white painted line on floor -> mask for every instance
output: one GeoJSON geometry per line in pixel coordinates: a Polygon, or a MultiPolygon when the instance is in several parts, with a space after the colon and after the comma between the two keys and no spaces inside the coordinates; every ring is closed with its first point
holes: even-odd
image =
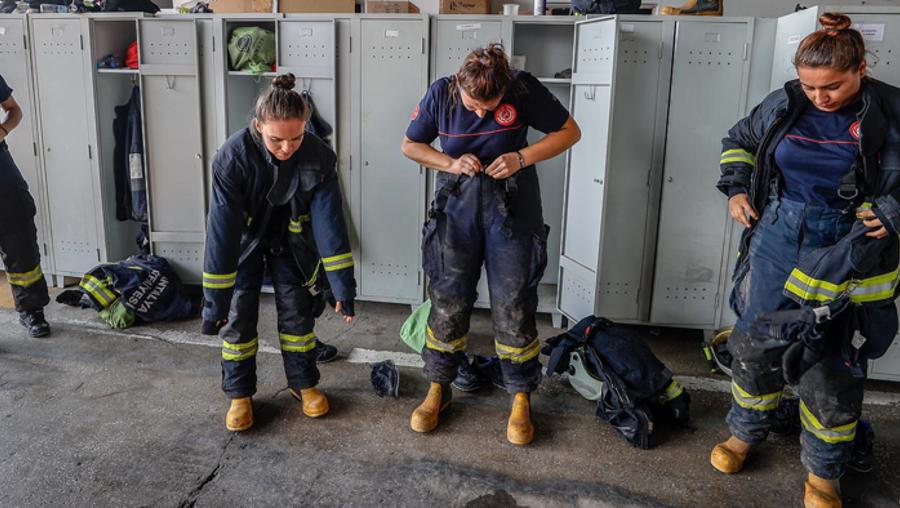
{"type": "Polygon", "coordinates": [[[411,367],[420,368],[424,367],[424,362],[419,354],[411,353],[385,351],[381,351],[366,349],[354,348],[345,360],[350,363],[358,363],[369,364],[384,361],[389,359],[393,361],[395,365],[405,367],[411,367]]]}
{"type": "MultiPolygon", "coordinates": [[[[110,330],[105,323],[99,321],[64,318],[56,317],[53,322],[85,328],[97,334],[124,338],[159,341],[175,344],[221,348],[221,342],[217,337],[205,336],[196,333],[177,330],[161,330],[150,327],[144,327],[154,334],[143,334],[122,330],[110,330]]],[[[423,368],[424,363],[420,355],[413,353],[353,348],[344,361],[355,364],[370,364],[390,359],[399,367],[423,368]]],[[[730,381],[723,379],[689,376],[675,376],[676,380],[689,390],[730,393],[731,389],[730,381]]],[[[866,391],[864,401],[865,405],[900,407],[900,393],[866,391]]],[[[0,323],[15,323],[18,327],[18,316],[14,313],[0,313],[0,323]]],[[[280,350],[272,346],[262,344],[258,347],[260,352],[272,354],[281,354],[280,350]]]]}

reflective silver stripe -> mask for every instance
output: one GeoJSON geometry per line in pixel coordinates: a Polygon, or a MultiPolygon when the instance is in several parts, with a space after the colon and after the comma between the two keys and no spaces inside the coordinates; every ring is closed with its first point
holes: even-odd
{"type": "Polygon", "coordinates": [[[317,335],[313,332],[301,336],[283,333],[279,334],[281,349],[288,352],[308,352],[315,348],[317,343],[317,335]]]}
{"type": "Polygon", "coordinates": [[[427,328],[426,343],[426,347],[435,350],[447,353],[454,353],[466,350],[468,338],[468,335],[449,341],[443,341],[436,338],[430,327],[427,328]]]}
{"type": "Polygon", "coordinates": [[[819,422],[802,400],[800,401],[800,415],[801,421],[805,429],[819,439],[830,444],[835,444],[841,442],[850,442],[855,439],[857,426],[857,420],[847,424],[829,428],[819,422]]]}
{"type": "Polygon", "coordinates": [[[665,390],[663,397],[665,401],[670,401],[680,396],[684,392],[684,388],[676,381],[672,380],[665,390]]]}
{"type": "Polygon", "coordinates": [[[224,360],[238,361],[245,360],[256,355],[258,348],[258,338],[255,338],[245,343],[230,343],[223,340],[222,347],[222,356],[224,360]]]}
{"type": "Polygon", "coordinates": [[[782,395],[781,391],[766,394],[752,395],[744,390],[735,383],[737,382],[732,381],[732,394],[735,401],[743,408],[759,411],[773,411],[777,409],[782,395]]]}
{"type": "Polygon", "coordinates": [[[346,268],[352,267],[354,264],[352,256],[352,253],[344,253],[336,256],[326,257],[322,259],[324,269],[327,271],[335,271],[346,268]]]}
{"type": "Polygon", "coordinates": [[[215,289],[227,289],[232,287],[236,284],[237,272],[235,272],[228,274],[215,274],[204,272],[203,275],[202,284],[204,288],[215,289]]]}
{"type": "Polygon", "coordinates": [[[529,344],[522,348],[518,348],[499,343],[499,340],[495,340],[495,347],[499,358],[518,363],[523,363],[537,357],[540,351],[540,342],[539,338],[535,338],[529,344]]]}

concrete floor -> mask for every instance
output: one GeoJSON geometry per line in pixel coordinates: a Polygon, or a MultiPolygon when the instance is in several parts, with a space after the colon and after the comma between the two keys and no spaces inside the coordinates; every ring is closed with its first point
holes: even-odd
{"type": "MultiPolygon", "coordinates": [[[[199,321],[134,328],[121,333],[108,330],[92,312],[52,305],[47,312],[55,331],[49,339],[26,339],[13,311],[0,312],[0,506],[434,506],[512,507],[577,506],[801,506],[803,475],[797,438],[770,439],[751,458],[744,473],[730,478],[717,473],[707,464],[710,446],[728,435],[724,422],[730,396],[718,391],[692,390],[692,429],[661,430],[659,446],[646,452],[631,448],[606,424],[593,417],[593,406],[556,378],[547,380],[533,397],[537,438],[531,446],[519,449],[504,440],[509,396],[496,390],[457,395],[437,432],[421,436],[408,429],[409,414],[427,389],[418,368],[402,368],[400,399],[379,399],[370,388],[368,367],[342,360],[322,367],[322,389],[330,398],[333,413],[320,420],[306,419],[286,390],[280,358],[274,352],[274,303],[265,296],[259,340],[269,346],[258,356],[260,388],[255,400],[256,426],[248,433],[230,434],[222,421],[228,404],[221,392],[218,339],[198,334],[199,321]]],[[[843,481],[846,506],[897,506],[900,499],[900,407],[896,404],[867,405],[865,411],[877,430],[876,470],[868,474],[848,474],[843,481]]],[[[318,334],[346,354],[355,348],[409,352],[396,334],[410,307],[361,302],[356,323],[348,326],[330,314],[319,323],[318,334]]],[[[725,378],[709,374],[695,333],[659,329],[649,340],[655,352],[680,376],[725,378]]],[[[473,349],[490,351],[490,324],[488,314],[480,311],[473,320],[473,349]]],[[[896,385],[875,382],[870,387],[898,400],[896,385]]],[[[541,320],[541,336],[555,335],[548,318],[541,320]]]]}

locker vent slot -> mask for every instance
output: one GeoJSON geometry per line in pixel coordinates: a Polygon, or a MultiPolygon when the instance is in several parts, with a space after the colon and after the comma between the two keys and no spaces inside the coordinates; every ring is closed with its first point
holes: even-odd
{"type": "Polygon", "coordinates": [[[297,44],[288,44],[288,56],[306,59],[327,59],[329,55],[326,44],[297,44]]]}
{"type": "Polygon", "coordinates": [[[391,277],[400,277],[404,278],[409,276],[410,268],[407,264],[379,263],[371,262],[368,265],[370,273],[391,277]]]}
{"type": "Polygon", "coordinates": [[[624,296],[629,296],[634,294],[634,289],[629,282],[606,282],[602,284],[602,292],[607,295],[624,296]]]}
{"type": "Polygon", "coordinates": [[[599,46],[595,47],[588,47],[584,48],[583,53],[579,55],[579,59],[580,63],[593,63],[610,62],[613,57],[613,48],[610,46],[599,46]]]}
{"type": "MultiPolygon", "coordinates": [[[[884,50],[877,48],[872,49],[868,48],[870,55],[874,52],[874,55],[869,63],[870,67],[876,68],[880,66],[888,66],[892,65],[892,49],[888,49],[884,50]]],[[[1,44],[0,48],[2,48],[1,44]]]]}
{"type": "Polygon", "coordinates": [[[183,56],[193,56],[193,50],[191,45],[187,42],[159,42],[149,41],[146,46],[148,53],[147,57],[160,57],[183,56]]]}
{"type": "Polygon", "coordinates": [[[389,45],[372,45],[370,48],[371,51],[370,56],[371,59],[380,61],[389,60],[409,60],[420,57],[422,49],[418,46],[406,45],[389,45]]]}
{"type": "Polygon", "coordinates": [[[688,65],[699,66],[731,66],[733,61],[740,60],[736,57],[735,57],[733,52],[713,51],[689,51],[690,58],[687,62],[688,65]]]}
{"type": "Polygon", "coordinates": [[[76,48],[76,45],[71,43],[57,42],[43,42],[39,51],[39,55],[45,55],[49,56],[56,55],[66,55],[71,56],[80,53],[80,48],[76,48]]]}
{"type": "Polygon", "coordinates": [[[665,289],[664,298],[668,300],[701,301],[705,301],[715,296],[714,294],[711,294],[708,288],[692,287],[666,287],[665,289]]]}

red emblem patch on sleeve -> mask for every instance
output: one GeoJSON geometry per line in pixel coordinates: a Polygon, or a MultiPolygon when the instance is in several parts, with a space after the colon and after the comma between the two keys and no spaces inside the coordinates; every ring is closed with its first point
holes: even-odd
{"type": "Polygon", "coordinates": [[[504,103],[499,106],[494,112],[494,119],[500,126],[507,127],[515,123],[517,119],[517,110],[512,104],[504,103]]]}
{"type": "Polygon", "coordinates": [[[420,106],[418,105],[417,104],[414,110],[411,115],[411,120],[416,120],[418,116],[420,110],[420,106]]]}

